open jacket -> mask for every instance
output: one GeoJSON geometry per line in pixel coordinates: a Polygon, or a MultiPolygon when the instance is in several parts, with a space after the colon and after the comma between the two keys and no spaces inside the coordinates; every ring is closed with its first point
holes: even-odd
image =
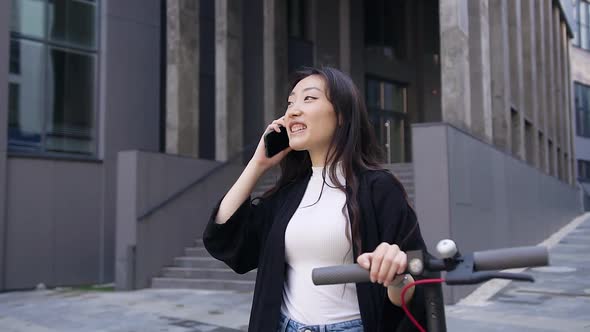
{"type": "MultiPolygon", "coordinates": [[[[244,202],[225,224],[215,224],[219,203],[214,210],[203,235],[205,247],[213,257],[223,261],[236,272],[241,274],[258,268],[248,331],[263,332],[275,332],[278,327],[285,275],[285,232],[287,225],[300,203],[311,175],[311,170],[308,174],[282,188],[273,195],[254,204],[249,199],[244,202]]],[[[382,242],[399,245],[402,251],[422,249],[426,250],[417,222],[416,215],[405,199],[401,185],[387,170],[367,170],[358,174],[359,182],[358,201],[361,213],[360,231],[362,252],[372,252],[382,242]]],[[[390,331],[415,331],[414,327],[401,309],[390,302],[385,286],[375,283],[357,283],[356,287],[361,317],[365,332],[390,331]]],[[[409,306],[412,313],[424,326],[424,295],[418,285],[409,306]]],[[[355,262],[360,253],[353,247],[355,262]]]]}

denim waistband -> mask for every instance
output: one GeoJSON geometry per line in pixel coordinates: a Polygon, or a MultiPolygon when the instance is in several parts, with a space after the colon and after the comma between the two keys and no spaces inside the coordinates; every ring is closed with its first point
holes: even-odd
{"type": "Polygon", "coordinates": [[[281,313],[279,323],[278,332],[363,332],[362,320],[358,319],[347,321],[324,325],[307,325],[296,321],[287,317],[281,313]]]}

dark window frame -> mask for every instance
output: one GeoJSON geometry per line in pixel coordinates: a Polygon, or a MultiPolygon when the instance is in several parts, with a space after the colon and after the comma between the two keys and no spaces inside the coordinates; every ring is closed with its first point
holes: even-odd
{"type": "MultiPolygon", "coordinates": [[[[40,158],[97,161],[100,153],[100,128],[99,79],[98,75],[100,71],[99,54],[99,47],[101,38],[100,21],[102,6],[101,0],[72,0],[94,6],[94,43],[93,47],[76,44],[65,40],[53,40],[50,31],[49,3],[56,0],[41,0],[43,4],[44,34],[42,38],[24,33],[10,30],[10,42],[15,41],[19,42],[23,41],[41,44],[44,70],[48,70],[51,60],[50,53],[55,50],[69,54],[88,56],[93,63],[91,83],[89,82],[93,99],[91,105],[92,128],[90,132],[91,138],[90,144],[91,148],[89,153],[79,153],[68,151],[57,151],[49,149],[46,142],[46,137],[49,131],[48,126],[49,115],[53,105],[48,105],[48,90],[51,85],[45,72],[41,74],[42,84],[41,91],[43,103],[41,110],[41,136],[39,149],[26,148],[10,145],[10,138],[8,142],[7,151],[9,155],[40,158]]],[[[10,64],[16,63],[10,56],[10,64]]]]}
{"type": "Polygon", "coordinates": [[[574,81],[574,107],[576,123],[576,135],[583,137],[590,138],[590,86],[576,81],[574,81]],[[584,91],[587,96],[587,104],[583,105],[578,94],[580,90],[584,91]]]}
{"type": "Polygon", "coordinates": [[[571,0],[572,1],[574,24],[574,38],[572,41],[572,45],[579,49],[590,51],[590,0],[571,0]],[[582,29],[585,29],[586,33],[586,39],[584,46],[581,37],[582,39],[582,29]],[[586,6],[586,11],[582,13],[580,3],[584,2],[586,6]],[[585,19],[585,23],[582,25],[580,17],[582,17],[582,14],[585,19]]]}
{"type": "MultiPolygon", "coordinates": [[[[403,140],[402,144],[404,149],[401,161],[393,161],[394,164],[400,162],[405,163],[410,161],[411,157],[408,143],[411,138],[409,137],[410,129],[408,103],[409,84],[404,82],[397,81],[380,76],[371,74],[367,74],[365,77],[365,101],[369,117],[373,126],[377,125],[374,121],[376,117],[384,116],[397,121],[403,121],[403,125],[402,130],[403,140]],[[404,93],[403,110],[389,109],[379,107],[375,107],[370,104],[370,100],[368,95],[369,91],[369,81],[374,81],[380,83],[386,83],[403,89],[404,93]]],[[[387,155],[387,150],[385,146],[382,146],[384,160],[383,162],[387,163],[390,156],[387,155]]],[[[379,137],[380,129],[375,128],[375,133],[378,135],[377,139],[379,144],[382,144],[381,137],[379,137]]]]}

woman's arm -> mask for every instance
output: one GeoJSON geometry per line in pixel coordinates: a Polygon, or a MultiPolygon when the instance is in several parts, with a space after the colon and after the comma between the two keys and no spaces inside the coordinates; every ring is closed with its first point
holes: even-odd
{"type": "MultiPolygon", "coordinates": [[[[220,204],[219,209],[215,218],[215,223],[224,225],[250,195],[260,177],[269,169],[280,162],[291,150],[291,148],[286,149],[271,158],[267,158],[265,153],[264,138],[264,134],[260,140],[256,150],[252,158],[238,179],[225,196],[220,204]]],[[[269,125],[265,133],[271,130],[280,131],[279,125],[284,126],[285,124],[282,117],[269,125]]]]}
{"type": "Polygon", "coordinates": [[[224,225],[250,195],[259,179],[265,171],[251,161],[246,167],[240,176],[222,200],[215,218],[215,223],[224,225]]]}

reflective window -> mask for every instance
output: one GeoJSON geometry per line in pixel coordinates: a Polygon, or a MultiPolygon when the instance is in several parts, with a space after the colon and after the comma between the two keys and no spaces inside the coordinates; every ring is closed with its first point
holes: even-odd
{"type": "Polygon", "coordinates": [[[407,103],[406,96],[407,88],[403,85],[388,81],[372,78],[367,79],[366,94],[367,92],[367,104],[371,121],[374,127],[376,135],[384,152],[385,160],[382,162],[391,163],[407,162],[406,154],[409,143],[406,136],[409,132],[407,126],[407,103]]]}
{"type": "Polygon", "coordinates": [[[9,151],[20,151],[38,153],[61,153],[81,155],[93,155],[97,152],[95,96],[96,92],[97,15],[97,5],[95,1],[83,0],[12,0],[10,57],[9,62],[9,116],[8,147],[9,151]]]}
{"type": "Polygon", "coordinates": [[[576,116],[576,134],[579,136],[590,137],[590,86],[588,86],[575,82],[574,85],[575,110],[576,116]]]}
{"type": "Polygon", "coordinates": [[[590,1],[586,0],[572,0],[574,21],[574,34],[573,45],[581,48],[586,50],[590,50],[590,1]]]}

